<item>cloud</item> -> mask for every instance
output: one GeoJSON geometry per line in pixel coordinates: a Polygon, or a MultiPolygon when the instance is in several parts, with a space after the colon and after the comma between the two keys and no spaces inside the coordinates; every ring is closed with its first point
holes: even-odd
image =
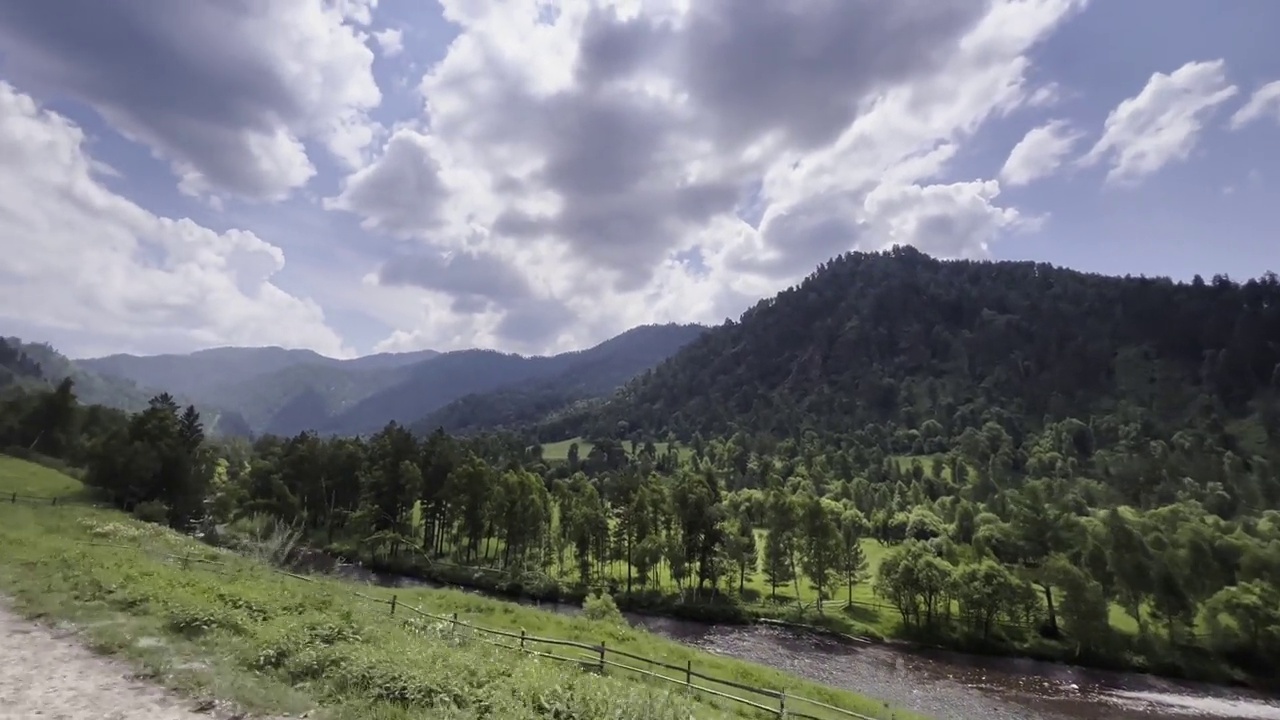
{"type": "Polygon", "coordinates": [[[1274,81],[1260,87],[1254,92],[1245,105],[1233,114],[1229,122],[1229,127],[1234,130],[1239,129],[1253,122],[1268,117],[1280,124],[1280,81],[1274,81]]]}
{"type": "Polygon", "coordinates": [[[533,300],[536,296],[526,277],[502,257],[490,254],[462,251],[447,254],[425,253],[398,258],[388,262],[380,268],[377,278],[381,284],[393,286],[412,286],[440,292],[454,299],[464,312],[473,312],[484,307],[486,303],[494,302],[503,307],[533,300]]]}
{"type": "Polygon", "coordinates": [[[393,57],[399,55],[403,50],[403,35],[401,30],[392,28],[388,28],[383,30],[374,32],[373,35],[384,57],[393,57]]]}
{"type": "MultiPolygon", "coordinates": [[[[500,263],[524,278],[529,295],[487,297],[483,312],[466,317],[472,343],[546,350],[586,344],[636,323],[672,320],[717,322],[802,277],[833,254],[909,241],[930,252],[952,256],[983,257],[991,243],[1030,221],[998,203],[999,183],[986,179],[939,183],[958,147],[993,117],[1052,99],[1057,90],[1027,86],[1028,52],[1085,4],[1076,0],[846,1],[679,2],[622,3],[600,10],[572,1],[549,13],[534,0],[493,3],[444,0],[445,16],[460,29],[447,54],[421,81],[425,115],[386,144],[370,165],[353,174],[328,206],[359,214],[365,226],[419,245],[428,253],[464,252],[476,262],[500,263]],[[527,314],[539,301],[573,323],[553,322],[540,338],[527,314]],[[378,177],[414,177],[359,191],[378,177]]],[[[382,347],[446,346],[463,323],[450,315],[458,287],[431,292],[413,327],[405,324],[382,347]]],[[[420,270],[411,252],[375,273],[385,289],[420,270]]]]}
{"type": "Polygon", "coordinates": [[[1127,184],[1134,183],[1158,171],[1170,163],[1187,160],[1196,145],[1198,136],[1211,113],[1239,91],[1227,81],[1225,61],[1188,62],[1171,74],[1154,73],[1138,94],[1121,102],[1107,117],[1102,136],[1080,162],[1085,165],[1093,165],[1109,159],[1108,182],[1127,184]]]}
{"type": "Polygon", "coordinates": [[[0,81],[0,195],[0,318],[71,331],[84,343],[101,342],[121,351],[160,352],[230,344],[307,347],[337,356],[350,353],[313,301],[289,295],[271,282],[284,266],[284,252],[248,231],[234,230],[218,233],[189,220],[159,217],[107,189],[99,178],[101,166],[86,153],[84,131],[64,117],[41,109],[33,98],[0,81]]]}
{"type": "Polygon", "coordinates": [[[1048,175],[1058,168],[1064,158],[1083,135],[1072,129],[1066,121],[1056,120],[1032,129],[1012,149],[999,174],[1000,179],[1009,186],[1023,186],[1048,175]]]}
{"type": "Polygon", "coordinates": [[[366,229],[380,230],[396,237],[426,236],[439,227],[441,205],[448,195],[440,174],[440,165],[431,151],[432,138],[409,128],[400,128],[388,140],[380,157],[376,162],[357,171],[345,179],[339,196],[325,199],[324,204],[329,209],[346,210],[363,216],[362,224],[366,229]]]}
{"type": "Polygon", "coordinates": [[[185,193],[224,193],[257,200],[279,200],[306,183],[316,172],[305,142],[317,142],[348,167],[360,167],[375,131],[367,115],[382,99],[371,70],[373,56],[357,26],[370,22],[375,0],[282,0],[265,3],[188,0],[181,2],[97,2],[93,0],[68,0],[60,3],[6,3],[0,6],[0,41],[5,49],[5,68],[9,77],[41,95],[68,95],[89,104],[120,133],[147,146],[170,163],[185,193]]]}

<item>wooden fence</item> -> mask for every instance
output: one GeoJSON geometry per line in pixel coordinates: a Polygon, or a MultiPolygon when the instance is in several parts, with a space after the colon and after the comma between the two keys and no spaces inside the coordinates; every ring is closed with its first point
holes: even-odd
{"type": "MultiPolygon", "coordinates": [[[[458,617],[457,612],[445,617],[399,601],[396,594],[385,600],[353,590],[353,595],[365,601],[387,607],[390,615],[409,613],[447,625],[452,634],[457,635],[460,630],[469,631],[473,639],[507,650],[573,665],[585,670],[602,674],[612,671],[679,686],[687,693],[730,701],[771,716],[807,720],[833,720],[837,718],[855,720],[878,719],[817,700],[781,691],[758,687],[698,672],[690,660],[681,666],[608,647],[605,641],[595,644],[532,635],[522,630],[518,633],[484,626],[458,617]]],[[[166,562],[173,562],[188,570],[192,565],[225,566],[226,562],[204,558],[191,554],[147,553],[166,562]]],[[[139,551],[139,546],[82,540],[81,545],[118,548],[139,551]]],[[[272,567],[274,572],[305,582],[314,582],[315,578],[272,567]]]]}
{"type": "MultiPolygon", "coordinates": [[[[605,641],[595,644],[531,635],[522,630],[518,633],[491,628],[458,619],[456,612],[448,616],[437,615],[398,601],[396,595],[387,600],[355,592],[356,596],[367,601],[388,606],[390,615],[407,610],[418,616],[447,624],[454,635],[462,628],[472,631],[478,640],[505,649],[576,665],[603,675],[611,669],[681,686],[687,693],[704,695],[731,701],[780,718],[793,718],[811,720],[830,720],[831,714],[854,720],[876,720],[874,718],[816,700],[780,691],[757,687],[701,673],[695,670],[691,660],[680,666],[608,647],[605,641]],[[577,651],[580,657],[572,657],[557,653],[554,649],[577,651]],[[721,689],[709,687],[705,683],[712,683],[747,695],[740,695],[721,689]],[[810,713],[816,709],[828,711],[824,718],[810,713]],[[661,671],[675,673],[674,677],[661,671]]],[[[294,575],[306,581],[311,579],[294,575]]]]}
{"type": "Polygon", "coordinates": [[[0,499],[6,500],[11,504],[16,504],[20,502],[30,504],[49,505],[56,506],[60,504],[68,504],[73,500],[73,496],[55,497],[32,496],[14,492],[8,494],[8,497],[0,496],[0,499]]]}
{"type": "MultiPolygon", "coordinates": [[[[399,601],[395,594],[388,600],[353,591],[357,598],[389,607],[390,615],[406,611],[421,617],[447,624],[454,635],[461,629],[471,631],[475,639],[503,649],[574,665],[587,670],[603,674],[611,670],[680,686],[687,692],[734,702],[772,716],[802,720],[830,720],[834,717],[855,720],[878,720],[872,717],[816,700],[778,690],[762,688],[697,672],[691,660],[680,666],[608,647],[605,641],[595,644],[530,635],[523,630],[519,633],[490,628],[458,618],[457,613],[447,616],[437,615],[399,601]],[[570,657],[565,651],[577,652],[578,657],[570,657]],[[823,717],[811,713],[825,711],[823,717]],[[710,683],[725,689],[709,687],[710,683]]],[[[24,503],[55,506],[79,503],[75,496],[43,497],[11,493],[7,499],[11,504],[24,503]]],[[[227,563],[187,554],[150,553],[165,561],[176,562],[185,570],[193,564],[223,566],[227,563]]],[[[140,546],[88,541],[79,544],[141,551],[140,546]]],[[[301,581],[314,582],[313,578],[273,567],[276,572],[301,581]]]]}

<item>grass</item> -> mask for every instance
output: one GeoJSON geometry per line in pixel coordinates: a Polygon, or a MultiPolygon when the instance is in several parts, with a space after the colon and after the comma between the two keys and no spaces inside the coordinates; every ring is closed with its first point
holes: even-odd
{"type": "MultiPolygon", "coordinates": [[[[548,461],[567,461],[571,444],[577,444],[580,459],[585,460],[595,445],[579,437],[568,439],[551,443],[544,443],[542,447],[544,459],[548,461]]],[[[679,443],[676,448],[677,453],[681,460],[687,460],[692,454],[692,448],[679,443]]],[[[664,455],[668,450],[669,442],[655,442],[654,445],[658,455],[664,455]]],[[[630,443],[626,442],[626,447],[630,449],[630,443]]]]}
{"type": "MultiPolygon", "coordinates": [[[[185,693],[230,699],[250,711],[297,714],[313,710],[312,717],[393,719],[444,718],[672,719],[762,717],[729,700],[686,696],[678,686],[610,671],[603,676],[574,670],[572,666],[487,645],[466,632],[454,634],[444,625],[356,597],[352,584],[326,578],[302,581],[247,558],[217,550],[160,527],[137,522],[118,512],[73,505],[0,504],[0,587],[26,615],[73,623],[93,648],[130,659],[167,684],[185,693]]],[[[566,617],[455,591],[366,588],[359,591],[386,601],[394,592],[398,603],[494,628],[596,644],[680,666],[690,661],[696,672],[807,697],[878,717],[890,716],[882,703],[806,682],[778,671],[698,651],[625,626],[566,617]]],[[[40,495],[77,491],[77,482],[48,468],[0,456],[0,494],[17,491],[40,495]]],[[[892,716],[903,720],[919,717],[899,711],[892,716]]],[[[818,718],[840,717],[813,710],[818,718]]]]}
{"type": "Polygon", "coordinates": [[[65,474],[32,462],[28,462],[5,456],[0,456],[0,500],[7,501],[15,494],[19,496],[52,497],[62,497],[79,493],[84,489],[80,481],[65,474]]]}

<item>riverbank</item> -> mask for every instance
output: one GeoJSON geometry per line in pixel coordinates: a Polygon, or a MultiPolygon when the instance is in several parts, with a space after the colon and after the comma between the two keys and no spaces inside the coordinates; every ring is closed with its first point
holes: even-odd
{"type": "MultiPolygon", "coordinates": [[[[806,681],[776,670],[699,651],[623,625],[562,616],[451,590],[362,588],[330,577],[299,579],[257,562],[116,512],[77,505],[58,505],[0,504],[0,587],[23,615],[73,624],[96,650],[127,659],[164,684],[188,695],[230,699],[250,711],[294,714],[322,712],[332,718],[542,718],[646,717],[656,720],[696,717],[729,720],[753,713],[735,700],[679,687],[610,666],[604,673],[570,672],[566,664],[528,657],[511,644],[499,649],[468,632],[445,632],[449,625],[414,619],[410,607],[496,629],[608,648],[739,684],[807,698],[878,718],[913,720],[921,716],[888,708],[881,702],[806,681]]],[[[0,491],[8,479],[51,471],[0,457],[0,491]]],[[[836,720],[840,712],[804,711],[824,720],[836,720]]]]}
{"type": "MultiPolygon", "coordinates": [[[[887,645],[909,651],[934,650],[1062,664],[1105,671],[1149,674],[1165,678],[1245,688],[1271,693],[1280,693],[1280,679],[1247,675],[1221,664],[1200,648],[1170,645],[1155,637],[1142,642],[1133,635],[1117,631],[1109,652],[1082,652],[1068,641],[1055,641],[1027,631],[1016,641],[999,636],[984,640],[960,633],[937,632],[926,635],[904,632],[900,624],[870,615],[867,604],[827,601],[824,614],[807,607],[742,601],[731,594],[697,597],[650,590],[627,592],[622,584],[611,578],[605,585],[620,609],[631,613],[719,625],[779,624],[849,642],[887,645]]],[[[478,591],[492,596],[517,601],[579,605],[592,589],[534,573],[517,579],[500,570],[481,566],[463,566],[440,561],[428,563],[405,556],[393,559],[362,556],[340,547],[331,549],[354,556],[370,571],[478,591]]]]}

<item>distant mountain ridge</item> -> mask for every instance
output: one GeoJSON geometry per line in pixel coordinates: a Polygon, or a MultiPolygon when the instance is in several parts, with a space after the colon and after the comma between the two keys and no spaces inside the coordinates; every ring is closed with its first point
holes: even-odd
{"type": "Polygon", "coordinates": [[[103,375],[118,377],[166,388],[172,393],[202,395],[215,388],[223,388],[301,365],[366,370],[388,370],[406,366],[437,356],[438,352],[431,350],[403,353],[383,353],[351,359],[335,359],[306,349],[287,349],[279,347],[219,347],[183,354],[168,354],[145,356],[118,354],[75,361],[77,365],[103,375]]]}
{"type": "Polygon", "coordinates": [[[447,352],[386,353],[345,360],[330,358],[310,351],[279,348],[217,348],[184,355],[133,356],[117,355],[75,361],[83,370],[139,386],[164,388],[175,395],[235,411],[254,434],[293,435],[305,430],[337,435],[373,433],[392,421],[422,429],[434,428],[428,417],[453,403],[499,393],[485,402],[502,407],[503,411],[469,415],[466,424],[469,429],[491,429],[502,426],[506,414],[538,419],[584,398],[604,396],[672,354],[706,330],[697,325],[651,325],[633,329],[592,348],[545,357],[528,357],[489,350],[466,350],[447,352]]]}
{"type": "Polygon", "coordinates": [[[63,355],[47,343],[25,342],[14,336],[2,340],[8,351],[0,350],[0,355],[17,354],[24,358],[27,371],[21,380],[30,386],[53,386],[68,376],[74,382],[73,391],[81,403],[87,405],[99,405],[134,412],[146,409],[149,399],[162,392],[169,392],[182,404],[193,404],[200,411],[207,430],[212,434],[227,436],[246,436],[250,434],[250,427],[239,414],[226,409],[226,405],[194,399],[187,394],[152,385],[140,384],[131,379],[99,372],[63,355]]]}
{"type": "Polygon", "coordinates": [[[704,334],[708,328],[698,325],[650,325],[635,328],[587,350],[555,356],[539,368],[540,374],[526,382],[506,385],[487,392],[471,393],[457,398],[414,424],[413,429],[424,432],[442,428],[451,433],[465,434],[479,431],[523,428],[587,401],[608,397],[628,381],[671,357],[704,334]]]}

